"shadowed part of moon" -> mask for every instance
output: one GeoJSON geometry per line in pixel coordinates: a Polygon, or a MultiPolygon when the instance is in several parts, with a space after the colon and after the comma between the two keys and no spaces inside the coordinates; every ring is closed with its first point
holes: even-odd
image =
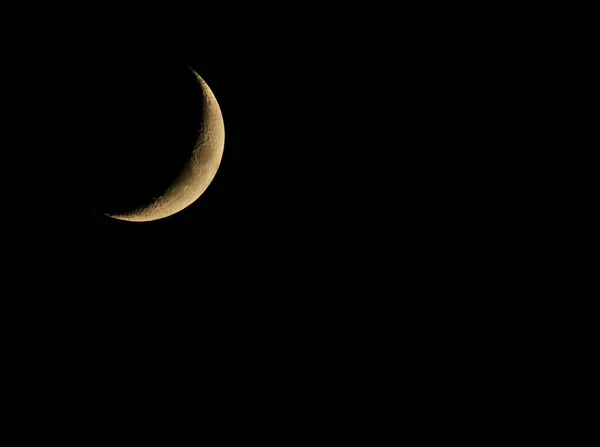
{"type": "MultiPolygon", "coordinates": [[[[184,209],[196,201],[204,192],[215,177],[223,155],[225,134],[223,119],[220,107],[211,89],[197,73],[193,72],[199,86],[201,95],[200,120],[198,127],[198,137],[195,145],[186,160],[182,160],[182,166],[175,178],[161,193],[156,194],[146,203],[128,211],[114,212],[107,212],[106,215],[116,219],[137,222],[152,221],[168,217],[184,209]]],[[[168,157],[169,148],[165,148],[165,156],[168,157]]]]}

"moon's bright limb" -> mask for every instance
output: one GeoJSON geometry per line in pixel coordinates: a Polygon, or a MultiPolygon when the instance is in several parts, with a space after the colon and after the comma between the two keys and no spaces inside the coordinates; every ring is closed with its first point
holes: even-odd
{"type": "Polygon", "coordinates": [[[223,117],[220,107],[213,93],[207,84],[197,73],[193,72],[196,77],[202,92],[202,118],[199,131],[199,137],[195,147],[176,180],[172,183],[164,193],[149,204],[126,213],[118,214],[109,214],[109,216],[117,219],[136,222],[152,221],[168,217],[184,209],[196,201],[204,192],[215,177],[223,155],[225,137],[223,117]]]}

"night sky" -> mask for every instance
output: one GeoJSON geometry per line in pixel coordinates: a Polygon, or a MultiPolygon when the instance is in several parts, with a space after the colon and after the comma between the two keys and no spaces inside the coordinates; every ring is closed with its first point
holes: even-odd
{"type": "Polygon", "coordinates": [[[122,42],[106,39],[86,40],[77,44],[70,34],[62,42],[40,43],[39,57],[31,57],[14,72],[28,81],[26,112],[31,119],[20,141],[24,159],[35,146],[36,161],[32,168],[45,188],[31,188],[32,201],[23,212],[32,229],[27,239],[41,240],[52,248],[41,252],[72,251],[68,268],[93,272],[95,283],[112,282],[114,272],[137,271],[142,279],[185,277],[184,270],[211,277],[224,286],[248,280],[270,288],[282,283],[293,289],[309,289],[324,276],[331,287],[342,283],[346,274],[358,281],[365,276],[347,274],[380,259],[379,250],[389,250],[399,241],[421,257],[434,240],[449,234],[459,216],[461,195],[451,195],[448,185],[467,184],[446,167],[468,158],[467,150],[450,150],[465,133],[444,116],[459,117],[466,107],[450,107],[464,102],[458,80],[459,59],[447,56],[456,50],[439,39],[389,27],[370,27],[368,37],[351,22],[316,19],[307,26],[285,22],[248,21],[244,27],[214,33],[201,31],[184,46],[170,41],[161,46],[143,37],[122,42]],[[176,115],[186,116],[184,103],[173,115],[153,112],[160,100],[177,110],[177,103],[168,96],[169,86],[178,85],[171,66],[184,71],[189,65],[210,85],[222,109],[225,127],[225,146],[221,166],[212,184],[196,203],[169,218],[147,223],[122,222],[91,212],[97,185],[110,185],[113,177],[109,155],[150,152],[159,160],[162,151],[175,150],[167,134],[160,134],[160,123],[168,122],[175,128],[183,122],[176,115]],[[174,275],[157,274],[164,267],[174,275]]]}
{"type": "MultiPolygon", "coordinates": [[[[201,367],[221,376],[220,364],[235,384],[259,358],[260,349],[278,367],[299,370],[297,351],[325,362],[344,352],[355,362],[357,348],[371,353],[398,337],[397,328],[417,327],[400,335],[408,343],[429,333],[435,319],[454,324],[447,314],[468,308],[451,297],[467,288],[473,291],[495,271],[485,259],[510,237],[505,228],[519,228],[519,217],[511,218],[493,192],[505,190],[511,179],[493,175],[499,161],[512,159],[503,139],[515,121],[514,114],[498,113],[504,93],[490,73],[496,73],[495,52],[470,49],[471,34],[460,43],[447,38],[447,29],[432,25],[428,11],[418,24],[413,16],[382,11],[365,18],[362,7],[350,20],[341,9],[327,16],[316,9],[273,19],[273,10],[248,15],[237,9],[223,19],[194,17],[199,27],[188,27],[193,37],[166,41],[159,22],[149,23],[159,38],[136,32],[131,39],[116,38],[112,27],[101,22],[97,30],[38,37],[31,51],[7,51],[3,102],[11,121],[4,125],[4,245],[5,276],[19,284],[6,292],[28,321],[45,320],[53,333],[63,327],[66,341],[91,332],[101,347],[109,336],[129,357],[143,349],[153,355],[157,348],[180,359],[200,358],[201,367]],[[123,173],[145,153],[151,155],[146,176],[160,175],[162,153],[187,149],[194,126],[194,110],[177,79],[189,66],[207,82],[220,104],[225,124],[225,146],[220,169],[204,194],[190,207],[166,219],[144,223],[117,221],[93,212],[94,202],[108,190],[118,195],[119,186],[140,187],[123,181],[123,173]],[[214,23],[214,30],[203,29],[203,21],[214,23]],[[490,54],[488,66],[479,56],[490,54]],[[164,129],[181,129],[173,135],[164,129]]],[[[392,359],[399,348],[395,345],[378,357],[392,359]]],[[[78,352],[86,352],[88,340],[84,339],[78,352]]],[[[321,365],[309,374],[320,377],[321,365]]]]}
{"type": "MultiPolygon", "coordinates": [[[[365,426],[369,445],[395,412],[379,416],[373,395],[387,401],[412,389],[418,396],[417,418],[434,428],[421,408],[465,402],[463,388],[476,390],[475,409],[490,388],[506,389],[506,377],[520,377],[522,361],[505,341],[512,337],[528,359],[543,335],[534,324],[547,307],[520,304],[539,290],[535,239],[550,240],[527,218],[545,192],[533,174],[544,168],[522,160],[539,135],[523,139],[516,129],[530,124],[535,109],[522,106],[530,88],[522,82],[525,66],[506,49],[503,56],[470,21],[490,30],[488,19],[471,8],[457,20],[438,6],[423,3],[421,14],[373,5],[220,4],[228,10],[216,15],[206,12],[207,2],[196,2],[190,23],[167,26],[162,3],[157,20],[142,16],[151,4],[136,7],[131,18],[112,10],[104,21],[92,7],[85,17],[68,4],[60,21],[27,3],[23,21],[38,17],[47,27],[5,27],[1,64],[0,106],[6,113],[2,125],[2,298],[6,348],[19,354],[5,364],[28,385],[12,387],[18,392],[77,389],[77,402],[98,402],[117,412],[134,399],[154,409],[157,396],[183,397],[195,406],[183,423],[205,413],[220,421],[219,439],[235,431],[246,439],[284,427],[285,439],[311,433],[311,426],[333,426],[335,438],[365,426]],[[194,126],[194,110],[179,75],[191,67],[212,89],[224,114],[225,144],[221,165],[211,185],[193,205],[168,218],[143,224],[113,220],[92,211],[96,201],[138,184],[122,180],[128,168],[139,160],[148,179],[161,173],[163,154],[187,149],[194,126]],[[535,182],[535,192],[520,187],[518,171],[535,182]],[[535,335],[535,346],[519,337],[518,325],[535,335]],[[248,431],[228,415],[232,412],[252,425],[248,431]],[[372,427],[363,423],[365,410],[378,420],[372,427]],[[181,40],[173,28],[187,30],[181,40]]],[[[491,33],[503,43],[513,31],[508,20],[491,33]]],[[[112,421],[87,417],[104,425],[87,431],[102,434],[112,421]]],[[[546,36],[536,33],[536,42],[523,57],[528,60],[546,36]]],[[[65,400],[38,395],[48,405],[65,400]]],[[[16,17],[6,13],[5,22],[11,25],[16,17]]]]}

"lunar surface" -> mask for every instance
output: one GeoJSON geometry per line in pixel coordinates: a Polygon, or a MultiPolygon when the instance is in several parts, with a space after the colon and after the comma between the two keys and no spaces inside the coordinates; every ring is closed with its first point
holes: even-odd
{"type": "MultiPolygon", "coordinates": [[[[192,71],[196,79],[200,93],[197,97],[200,103],[197,127],[197,139],[195,144],[181,162],[181,166],[178,173],[174,175],[169,185],[162,189],[162,193],[153,193],[152,198],[143,204],[124,211],[103,213],[108,216],[116,219],[135,222],[143,222],[156,220],[168,217],[179,212],[194,203],[205,191],[214,178],[220,165],[224,149],[225,136],[223,119],[220,107],[213,93],[207,84],[197,73],[192,71]]],[[[164,147],[164,157],[169,158],[169,148],[164,147]]],[[[160,171],[160,161],[152,168],[156,171],[160,171]]]]}

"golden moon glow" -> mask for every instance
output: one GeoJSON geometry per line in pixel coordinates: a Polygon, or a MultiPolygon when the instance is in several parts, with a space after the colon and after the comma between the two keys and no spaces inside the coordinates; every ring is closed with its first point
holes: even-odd
{"type": "Polygon", "coordinates": [[[126,213],[117,215],[108,214],[112,218],[129,221],[138,222],[152,221],[168,217],[184,209],[196,201],[205,191],[214,178],[220,165],[224,149],[225,134],[222,113],[219,105],[213,93],[207,84],[197,73],[193,72],[196,77],[202,92],[202,108],[203,112],[198,140],[190,157],[183,167],[178,177],[162,195],[149,204],[126,213]]]}

